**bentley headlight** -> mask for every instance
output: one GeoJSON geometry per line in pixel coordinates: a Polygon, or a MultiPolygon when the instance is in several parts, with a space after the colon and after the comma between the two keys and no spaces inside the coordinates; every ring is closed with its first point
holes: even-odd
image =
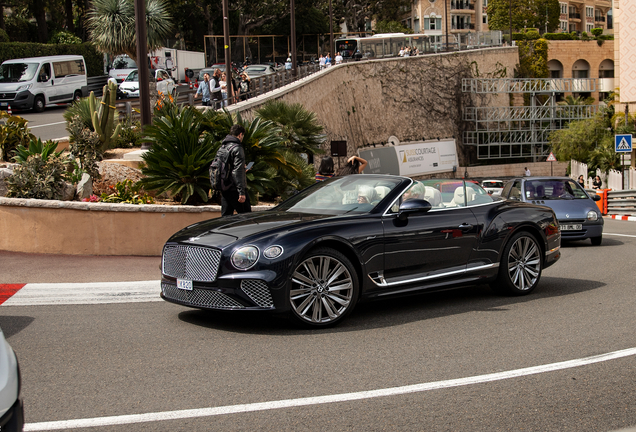
{"type": "Polygon", "coordinates": [[[231,260],[234,267],[240,270],[246,270],[252,267],[257,261],[259,257],[259,251],[256,247],[252,246],[244,246],[234,251],[231,257],[231,260]]]}
{"type": "Polygon", "coordinates": [[[590,211],[589,211],[587,215],[587,219],[590,221],[596,221],[598,218],[598,213],[592,210],[590,211]]]}

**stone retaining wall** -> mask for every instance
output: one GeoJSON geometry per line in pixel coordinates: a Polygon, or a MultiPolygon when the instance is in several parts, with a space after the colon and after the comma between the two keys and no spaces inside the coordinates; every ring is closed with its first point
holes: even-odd
{"type": "MultiPolygon", "coordinates": [[[[0,197],[0,250],[16,252],[77,255],[159,256],[166,240],[177,231],[191,224],[220,216],[220,205],[200,206],[137,205],[8,198],[0,197]]],[[[254,206],[253,211],[261,211],[270,208],[266,206],[254,206]]]]}

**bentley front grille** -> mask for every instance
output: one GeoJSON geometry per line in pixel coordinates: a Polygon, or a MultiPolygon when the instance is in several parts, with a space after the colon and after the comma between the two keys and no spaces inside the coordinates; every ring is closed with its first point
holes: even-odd
{"type": "Polygon", "coordinates": [[[182,290],[171,284],[162,283],[162,291],[164,296],[169,299],[184,303],[191,306],[216,309],[242,309],[246,307],[244,306],[226,294],[215,291],[195,288],[192,290],[182,290]]]}
{"type": "Polygon", "coordinates": [[[241,281],[241,288],[250,299],[259,306],[265,308],[269,308],[273,307],[273,300],[270,292],[265,282],[260,280],[251,280],[247,279],[241,281]]]}
{"type": "Polygon", "coordinates": [[[165,275],[180,279],[185,279],[202,282],[212,282],[216,280],[221,254],[220,250],[202,247],[177,245],[173,246],[165,246],[162,259],[162,270],[165,275]]]}

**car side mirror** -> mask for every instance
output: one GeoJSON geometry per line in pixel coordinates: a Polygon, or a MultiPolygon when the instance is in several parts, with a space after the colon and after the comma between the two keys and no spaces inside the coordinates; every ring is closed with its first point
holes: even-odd
{"type": "Polygon", "coordinates": [[[403,221],[407,219],[409,215],[414,214],[420,214],[428,212],[432,207],[428,201],[420,199],[410,199],[405,201],[400,205],[398,213],[398,218],[403,221]]]}
{"type": "Polygon", "coordinates": [[[593,202],[594,201],[599,201],[601,200],[601,196],[597,194],[596,194],[592,195],[593,202]]]}

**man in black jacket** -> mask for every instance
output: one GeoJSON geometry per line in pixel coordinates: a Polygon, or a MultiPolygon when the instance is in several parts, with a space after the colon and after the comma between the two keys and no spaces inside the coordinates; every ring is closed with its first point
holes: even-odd
{"type": "Polygon", "coordinates": [[[232,186],[226,191],[221,191],[222,201],[222,216],[229,216],[233,214],[235,209],[237,213],[251,212],[251,207],[246,188],[246,179],[245,156],[244,150],[242,146],[242,140],[246,130],[241,126],[236,124],[231,127],[229,134],[223,141],[219,151],[224,150],[229,152],[227,161],[229,169],[232,186]]]}

